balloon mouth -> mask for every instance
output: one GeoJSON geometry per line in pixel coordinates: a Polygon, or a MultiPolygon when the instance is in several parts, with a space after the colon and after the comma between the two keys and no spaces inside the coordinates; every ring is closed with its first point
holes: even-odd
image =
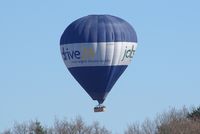
{"type": "Polygon", "coordinates": [[[104,100],[105,99],[101,100],[97,100],[99,104],[99,105],[103,104],[104,100]]]}

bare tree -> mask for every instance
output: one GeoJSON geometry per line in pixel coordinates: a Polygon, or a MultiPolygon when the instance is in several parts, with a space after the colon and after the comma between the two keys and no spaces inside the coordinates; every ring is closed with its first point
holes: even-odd
{"type": "Polygon", "coordinates": [[[12,134],[11,130],[9,129],[7,130],[6,130],[0,134],[12,134]]]}
{"type": "Polygon", "coordinates": [[[127,131],[126,129],[125,134],[142,134],[141,127],[140,129],[140,124],[138,123],[134,123],[130,125],[128,125],[127,131]]]}
{"type": "Polygon", "coordinates": [[[31,121],[26,123],[25,122],[23,123],[19,123],[15,122],[13,128],[5,131],[1,134],[47,134],[47,130],[44,129],[40,123],[41,122],[35,121],[31,121]]]}
{"type": "Polygon", "coordinates": [[[137,123],[133,123],[133,124],[128,126],[127,131],[126,129],[125,134],[200,134],[200,122],[198,121],[192,120],[189,118],[188,117],[189,110],[187,108],[183,107],[182,109],[178,110],[174,108],[172,108],[166,112],[162,112],[164,113],[158,115],[153,121],[147,120],[145,121],[141,124],[137,123]]]}
{"type": "Polygon", "coordinates": [[[101,127],[98,122],[94,122],[92,125],[86,125],[82,119],[81,117],[77,117],[75,120],[71,120],[69,123],[69,121],[65,119],[66,120],[60,120],[56,119],[54,123],[54,127],[52,129],[51,127],[51,132],[53,132],[53,134],[110,134],[112,133],[108,131],[105,127],[101,127]]]}
{"type": "Polygon", "coordinates": [[[91,130],[91,134],[110,134],[112,133],[105,128],[106,127],[101,127],[99,123],[100,122],[94,122],[92,126],[90,127],[92,131],[91,130]]]}
{"type": "Polygon", "coordinates": [[[148,119],[146,119],[142,124],[136,123],[134,123],[128,126],[127,131],[126,129],[125,134],[155,134],[156,132],[156,128],[155,123],[148,119]]]}
{"type": "Polygon", "coordinates": [[[158,134],[199,134],[200,132],[200,122],[194,121],[196,120],[190,120],[192,119],[188,118],[189,110],[184,107],[182,109],[178,110],[177,110],[174,108],[169,111],[168,112],[161,115],[157,118],[157,124],[158,134]]]}
{"type": "Polygon", "coordinates": [[[12,133],[15,134],[27,134],[28,132],[28,124],[24,123],[26,122],[20,124],[16,122],[15,121],[14,126],[12,130],[12,133]]]}

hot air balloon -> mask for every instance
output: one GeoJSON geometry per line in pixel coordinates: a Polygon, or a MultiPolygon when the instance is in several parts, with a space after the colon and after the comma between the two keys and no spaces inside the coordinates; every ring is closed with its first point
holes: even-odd
{"type": "Polygon", "coordinates": [[[121,18],[109,15],[89,15],[76,20],[69,25],[65,30],[62,35],[60,41],[60,48],[62,57],[66,66],[70,72],[73,76],[88,94],[93,100],[97,100],[99,104],[94,109],[95,112],[101,112],[105,110],[105,106],[102,105],[108,94],[111,90],[113,86],[121,75],[125,70],[132,59],[136,49],[137,45],[137,38],[136,33],[132,26],[127,22],[121,18]]]}

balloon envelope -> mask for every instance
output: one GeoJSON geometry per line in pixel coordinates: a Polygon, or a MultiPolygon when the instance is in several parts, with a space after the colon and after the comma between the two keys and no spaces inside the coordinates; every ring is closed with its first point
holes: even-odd
{"type": "Polygon", "coordinates": [[[127,67],[131,61],[137,46],[137,38],[136,33],[132,26],[124,20],[114,16],[106,15],[90,15],[81,18],[71,23],[65,30],[61,37],[60,42],[60,47],[63,60],[68,69],[73,76],[90,96],[93,100],[97,100],[101,104],[105,99],[108,94],[115,83],[127,67]]]}

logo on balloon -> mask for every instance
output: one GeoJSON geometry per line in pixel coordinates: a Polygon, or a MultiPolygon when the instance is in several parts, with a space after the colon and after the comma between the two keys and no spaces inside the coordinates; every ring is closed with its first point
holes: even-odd
{"type": "Polygon", "coordinates": [[[94,58],[95,54],[95,53],[92,48],[84,48],[83,51],[83,55],[82,53],[81,59],[84,59],[82,60],[90,58],[94,58]]]}
{"type": "Polygon", "coordinates": [[[68,48],[64,48],[63,46],[62,51],[63,59],[66,60],[83,59],[82,60],[90,58],[94,58],[95,54],[95,53],[92,48],[83,48],[82,52],[84,53],[80,54],[82,53],[78,50],[69,50],[68,48]]]}
{"type": "Polygon", "coordinates": [[[124,52],[123,57],[121,61],[124,61],[124,59],[129,58],[133,58],[134,52],[135,54],[134,46],[133,44],[131,49],[128,49],[127,46],[124,52]]]}

